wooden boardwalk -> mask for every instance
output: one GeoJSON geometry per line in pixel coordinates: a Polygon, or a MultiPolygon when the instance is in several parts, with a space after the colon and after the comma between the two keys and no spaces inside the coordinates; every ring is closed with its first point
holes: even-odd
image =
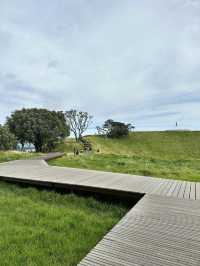
{"type": "Polygon", "coordinates": [[[0,178],[11,181],[25,182],[38,184],[46,186],[50,186],[68,188],[87,191],[107,193],[119,195],[129,195],[137,193],[159,195],[163,196],[197,200],[195,199],[200,199],[200,183],[173,180],[142,176],[115,173],[80,169],[50,166],[43,160],[19,160],[0,164],[0,178]]]}
{"type": "Polygon", "coordinates": [[[81,262],[78,266],[126,266],[130,265],[155,266],[200,266],[200,202],[181,199],[177,199],[151,195],[145,195],[128,213],[97,245],[81,262]]]}
{"type": "MultiPolygon", "coordinates": [[[[132,196],[139,194],[144,196],[86,257],[79,265],[82,266],[109,265],[113,266],[144,265],[178,265],[193,265],[200,266],[200,183],[164,179],[106,172],[69,168],[50,166],[42,159],[37,160],[26,160],[14,161],[0,164],[0,179],[12,182],[20,182],[52,187],[103,193],[121,196],[132,196]]],[[[47,160],[54,155],[43,158],[47,160]]]]}

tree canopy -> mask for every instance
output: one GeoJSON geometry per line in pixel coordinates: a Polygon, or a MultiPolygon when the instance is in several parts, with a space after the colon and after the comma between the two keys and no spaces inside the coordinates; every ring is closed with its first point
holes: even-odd
{"type": "Polygon", "coordinates": [[[8,127],[5,126],[1,126],[0,124],[0,150],[10,150],[15,148],[16,146],[16,139],[14,135],[9,131],[8,127]]]}
{"type": "Polygon", "coordinates": [[[118,122],[111,119],[109,119],[105,121],[102,127],[97,127],[98,134],[106,136],[110,138],[118,138],[126,136],[129,134],[129,130],[130,131],[135,127],[130,124],[126,124],[122,122],[118,122]]]}
{"type": "Polygon", "coordinates": [[[62,111],[57,111],[59,112],[54,111],[50,111],[46,109],[41,109],[33,108],[27,109],[23,108],[25,109],[15,111],[11,116],[12,117],[7,118],[7,125],[12,133],[16,136],[17,139],[21,144],[23,148],[26,143],[33,143],[37,152],[50,151],[55,147],[55,143],[63,139],[69,135],[69,127],[66,123],[65,117],[62,111]]]}

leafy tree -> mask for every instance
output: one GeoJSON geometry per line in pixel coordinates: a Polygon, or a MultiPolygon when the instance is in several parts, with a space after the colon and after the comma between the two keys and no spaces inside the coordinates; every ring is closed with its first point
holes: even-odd
{"type": "Polygon", "coordinates": [[[130,125],[132,124],[127,124],[120,122],[115,121],[111,119],[107,119],[109,120],[106,120],[102,127],[97,127],[98,134],[106,136],[110,138],[118,138],[122,137],[127,136],[132,129],[134,129],[134,126],[130,125]]]}
{"type": "Polygon", "coordinates": [[[1,126],[0,124],[0,150],[10,150],[15,148],[16,146],[16,139],[14,135],[9,131],[8,127],[5,126],[1,126]]]}
{"type": "Polygon", "coordinates": [[[69,127],[66,123],[65,117],[63,112],[50,111],[45,109],[30,108],[32,109],[26,109],[18,110],[13,113],[10,118],[7,119],[7,124],[11,132],[16,136],[17,139],[21,144],[23,148],[26,143],[33,143],[37,152],[50,151],[55,147],[56,142],[62,140],[69,135],[69,127]]]}
{"type": "Polygon", "coordinates": [[[70,129],[73,133],[75,137],[76,141],[78,141],[82,139],[83,133],[87,130],[90,123],[91,123],[92,117],[92,116],[88,114],[88,112],[79,111],[75,110],[71,109],[73,110],[67,111],[65,113],[65,117],[67,122],[70,127],[70,129]]]}

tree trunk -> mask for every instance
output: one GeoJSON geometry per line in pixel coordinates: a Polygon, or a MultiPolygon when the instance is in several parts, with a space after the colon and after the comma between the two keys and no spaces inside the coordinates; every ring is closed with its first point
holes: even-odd
{"type": "Polygon", "coordinates": [[[21,143],[21,151],[24,151],[24,143],[21,143]]]}
{"type": "Polygon", "coordinates": [[[38,143],[34,143],[35,148],[36,152],[42,152],[42,144],[37,142],[38,143]]]}
{"type": "Polygon", "coordinates": [[[74,134],[76,142],[80,141],[79,140],[79,139],[76,132],[74,132],[74,134]]]}

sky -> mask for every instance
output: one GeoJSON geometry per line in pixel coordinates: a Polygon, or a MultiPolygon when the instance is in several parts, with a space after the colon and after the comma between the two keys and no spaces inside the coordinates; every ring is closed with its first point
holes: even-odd
{"type": "Polygon", "coordinates": [[[134,124],[137,130],[166,130],[174,129],[177,120],[179,129],[200,129],[200,0],[194,0],[91,0],[59,0],[55,1],[39,0],[0,0],[0,123],[4,123],[6,118],[12,111],[26,107],[40,107],[58,110],[68,110],[74,108],[89,112],[94,118],[90,130],[101,124],[108,118],[134,124]]]}

